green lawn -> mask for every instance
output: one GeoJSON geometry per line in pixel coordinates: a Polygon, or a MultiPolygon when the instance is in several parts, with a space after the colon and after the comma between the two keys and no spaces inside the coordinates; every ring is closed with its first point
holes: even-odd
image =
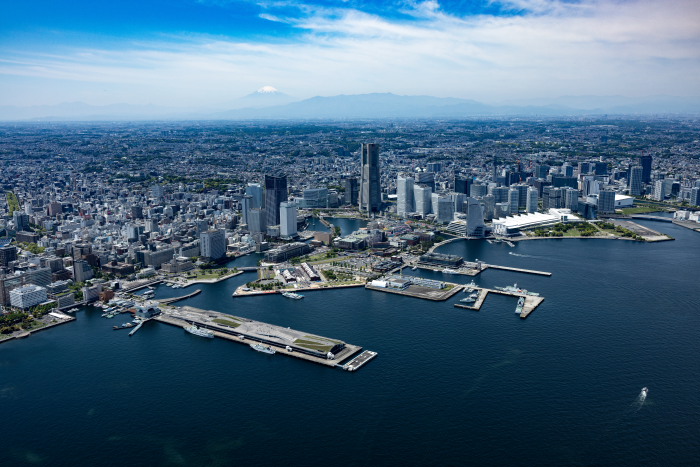
{"type": "Polygon", "coordinates": [[[664,209],[660,207],[636,206],[637,207],[625,208],[621,210],[623,215],[639,214],[643,214],[647,213],[663,211],[664,209]]]}

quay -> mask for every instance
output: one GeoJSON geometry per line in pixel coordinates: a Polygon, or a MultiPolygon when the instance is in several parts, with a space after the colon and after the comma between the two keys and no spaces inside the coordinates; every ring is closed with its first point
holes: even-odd
{"type": "Polygon", "coordinates": [[[473,305],[467,305],[460,303],[453,304],[455,307],[479,311],[489,293],[493,293],[498,294],[516,297],[524,297],[525,299],[523,310],[520,315],[520,319],[525,319],[544,301],[544,297],[530,295],[525,293],[503,291],[503,290],[492,289],[477,287],[472,287],[480,293],[476,301],[473,305]]]}
{"type": "Polygon", "coordinates": [[[355,371],[361,367],[372,359],[377,356],[377,352],[366,350],[360,354],[355,357],[344,365],[337,365],[347,371],[355,371]]]}
{"type": "Polygon", "coordinates": [[[444,301],[450,298],[464,288],[462,284],[446,283],[447,285],[453,287],[446,289],[440,289],[413,284],[410,285],[402,289],[377,286],[370,283],[364,286],[366,289],[418,298],[435,301],[444,301]]]}
{"type": "Polygon", "coordinates": [[[550,272],[546,272],[542,271],[511,267],[507,266],[503,266],[488,264],[483,264],[484,269],[488,268],[495,269],[504,270],[523,273],[538,275],[546,276],[550,276],[553,274],[550,272]]]}
{"type": "Polygon", "coordinates": [[[183,296],[169,298],[161,299],[156,300],[161,304],[169,304],[189,298],[193,297],[201,293],[202,291],[201,289],[197,289],[191,293],[183,296]]]}
{"type": "Polygon", "coordinates": [[[67,315],[59,311],[51,311],[45,316],[39,319],[43,326],[28,330],[17,331],[11,335],[0,337],[0,343],[7,342],[14,339],[26,338],[38,332],[63,324],[77,320],[74,316],[67,315]]]}
{"type": "Polygon", "coordinates": [[[308,292],[313,291],[337,289],[355,287],[360,287],[366,285],[363,283],[341,284],[337,285],[325,285],[320,282],[318,286],[305,287],[301,287],[293,289],[280,289],[259,291],[255,290],[244,291],[245,285],[240,286],[233,292],[232,297],[234,298],[238,297],[277,294],[285,292],[308,292]]]}
{"type": "Polygon", "coordinates": [[[329,367],[338,367],[340,362],[352,357],[363,349],[361,347],[340,341],[258,321],[209,310],[204,310],[188,306],[180,307],[170,306],[164,308],[161,314],[153,318],[157,321],[183,328],[193,324],[212,331],[215,337],[248,345],[258,343],[268,346],[279,354],[297,358],[329,367]]]}

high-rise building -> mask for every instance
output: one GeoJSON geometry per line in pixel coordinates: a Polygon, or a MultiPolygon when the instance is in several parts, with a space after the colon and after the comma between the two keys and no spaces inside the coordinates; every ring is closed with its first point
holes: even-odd
{"type": "Polygon", "coordinates": [[[253,198],[250,203],[250,209],[263,207],[263,194],[264,192],[262,186],[258,183],[249,183],[246,187],[245,194],[253,198]]]}
{"type": "Polygon", "coordinates": [[[432,212],[432,191],[430,187],[423,185],[414,185],[415,212],[419,214],[424,217],[432,212]]]}
{"type": "Polygon", "coordinates": [[[508,202],[508,198],[509,188],[504,186],[498,187],[500,186],[496,186],[491,189],[490,195],[491,193],[494,197],[496,203],[508,202]]]}
{"type": "Polygon", "coordinates": [[[690,191],[690,195],[689,204],[696,206],[700,206],[700,187],[692,187],[690,191]]]}
{"type": "Polygon", "coordinates": [[[518,210],[519,202],[519,192],[517,188],[511,187],[508,191],[508,199],[507,201],[509,205],[509,214],[517,214],[519,209],[518,210]]]}
{"type": "Polygon", "coordinates": [[[415,183],[430,186],[431,190],[435,191],[435,173],[427,171],[425,172],[417,172],[415,175],[415,183]]]}
{"type": "Polygon", "coordinates": [[[30,227],[29,215],[20,211],[13,211],[13,221],[15,225],[16,231],[28,231],[30,227]]]}
{"type": "Polygon", "coordinates": [[[287,179],[286,175],[278,174],[280,175],[265,175],[265,202],[266,222],[267,226],[278,225],[280,222],[280,203],[288,200],[287,179]]]}
{"type": "Polygon", "coordinates": [[[312,209],[316,208],[320,209],[328,207],[328,188],[308,188],[303,191],[303,196],[302,207],[312,209]]]}
{"type": "Polygon", "coordinates": [[[250,210],[253,208],[254,199],[253,196],[246,194],[241,199],[241,211],[242,221],[244,224],[248,224],[248,218],[250,210]]]}
{"type": "Polygon", "coordinates": [[[361,174],[359,198],[359,209],[368,213],[379,212],[381,207],[381,192],[379,162],[379,148],[378,144],[370,143],[363,143],[361,147],[361,174]]]}
{"type": "Polygon", "coordinates": [[[663,201],[665,198],[667,193],[666,188],[667,187],[666,180],[657,180],[654,184],[654,188],[653,199],[657,201],[663,201]]]}
{"type": "Polygon", "coordinates": [[[345,204],[354,206],[358,205],[358,195],[359,191],[358,184],[358,179],[354,177],[350,177],[345,179],[345,204]]]}
{"type": "Polygon", "coordinates": [[[642,169],[642,183],[650,183],[651,179],[652,163],[652,155],[642,155],[639,159],[640,165],[642,169]]]}
{"type": "Polygon", "coordinates": [[[564,204],[564,208],[570,209],[574,211],[578,210],[580,193],[577,189],[567,187],[562,189],[562,196],[564,204]]]}
{"type": "Polygon", "coordinates": [[[25,309],[41,304],[47,300],[47,289],[43,287],[35,285],[27,285],[13,289],[9,294],[11,305],[18,308],[25,309]]]}
{"type": "Polygon", "coordinates": [[[454,183],[454,191],[457,193],[461,193],[466,195],[470,195],[470,187],[472,179],[470,178],[466,178],[459,176],[455,176],[454,183]]]}
{"type": "Polygon", "coordinates": [[[600,191],[598,198],[598,214],[611,214],[615,212],[615,192],[611,190],[604,190],[606,189],[600,191]]]}
{"type": "Polygon", "coordinates": [[[80,283],[92,278],[94,274],[92,269],[86,260],[76,260],[73,264],[73,279],[76,283],[80,283]]]}
{"type": "Polygon", "coordinates": [[[629,188],[630,195],[635,196],[641,196],[643,193],[643,167],[639,166],[630,167],[629,188]]]}
{"type": "Polygon", "coordinates": [[[472,237],[483,237],[485,233],[484,217],[483,210],[478,200],[469,196],[466,201],[467,205],[467,236],[472,237]]]}
{"type": "Polygon", "coordinates": [[[414,179],[403,174],[400,174],[397,179],[397,215],[404,216],[415,211],[414,194],[414,179]]]}
{"type": "Polygon", "coordinates": [[[3,247],[0,247],[0,267],[8,267],[9,263],[17,259],[17,248],[14,246],[7,246],[3,247]]]}
{"type": "Polygon", "coordinates": [[[248,213],[248,229],[250,233],[255,234],[261,234],[267,230],[265,215],[265,211],[259,208],[252,208],[248,213]]]}
{"type": "Polygon", "coordinates": [[[453,200],[449,197],[445,196],[439,196],[437,200],[436,220],[441,223],[448,223],[452,221],[454,217],[454,204],[453,200]]]}
{"type": "Polygon", "coordinates": [[[201,232],[199,237],[200,241],[200,254],[201,256],[210,260],[218,260],[226,256],[226,238],[224,229],[213,229],[207,231],[201,232]]]}
{"type": "Polygon", "coordinates": [[[284,238],[291,238],[297,235],[297,208],[294,203],[286,202],[282,202],[280,208],[280,236],[284,238]]]}
{"type": "Polygon", "coordinates": [[[531,187],[527,189],[526,202],[526,211],[529,213],[533,213],[537,212],[538,208],[538,191],[535,187],[531,187]]]}
{"type": "Polygon", "coordinates": [[[469,188],[469,196],[475,198],[481,198],[487,195],[488,191],[488,189],[486,185],[474,183],[469,188]]]}
{"type": "Polygon", "coordinates": [[[438,173],[442,170],[442,163],[438,162],[430,162],[428,163],[427,164],[427,172],[438,173]]]}

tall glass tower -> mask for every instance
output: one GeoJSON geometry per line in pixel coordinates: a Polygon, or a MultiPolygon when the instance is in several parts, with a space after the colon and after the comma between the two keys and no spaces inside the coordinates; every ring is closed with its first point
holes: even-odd
{"type": "Polygon", "coordinates": [[[265,200],[266,222],[267,226],[280,225],[280,203],[287,201],[288,197],[287,184],[287,175],[280,174],[276,175],[265,175],[265,200]]]}
{"type": "Polygon", "coordinates": [[[363,143],[361,149],[361,176],[359,198],[359,209],[368,213],[380,211],[381,201],[381,193],[379,163],[379,148],[378,144],[370,143],[363,143]]]}

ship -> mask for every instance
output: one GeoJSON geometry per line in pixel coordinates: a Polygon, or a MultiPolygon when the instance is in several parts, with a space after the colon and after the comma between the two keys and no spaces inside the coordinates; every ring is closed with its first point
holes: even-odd
{"type": "Polygon", "coordinates": [[[131,328],[137,325],[131,322],[128,322],[118,326],[113,326],[113,329],[116,330],[131,328]]]}
{"type": "Polygon", "coordinates": [[[462,303],[469,303],[467,304],[474,303],[476,300],[476,298],[471,295],[467,297],[460,300],[458,300],[462,303]]]}
{"type": "Polygon", "coordinates": [[[525,298],[524,297],[520,297],[517,304],[515,311],[516,314],[520,314],[522,313],[525,302],[525,298]]]}
{"type": "Polygon", "coordinates": [[[186,331],[192,334],[202,337],[210,338],[214,338],[214,336],[213,332],[207,329],[198,327],[194,324],[191,325],[184,328],[185,330],[186,331]]]}
{"type": "Polygon", "coordinates": [[[266,346],[260,343],[256,343],[254,344],[250,344],[250,347],[255,350],[261,352],[273,355],[277,352],[270,347],[271,346],[266,346]]]}
{"type": "Polygon", "coordinates": [[[459,274],[459,271],[454,269],[446,268],[441,271],[444,274],[459,274]]]}
{"type": "Polygon", "coordinates": [[[292,292],[283,292],[282,295],[283,296],[286,298],[294,299],[297,300],[302,299],[305,297],[303,295],[292,292]]]}
{"type": "Polygon", "coordinates": [[[643,387],[641,391],[640,397],[643,399],[646,398],[647,395],[649,390],[648,389],[647,387],[643,387]]]}
{"type": "Polygon", "coordinates": [[[502,292],[521,294],[533,296],[539,296],[539,293],[533,292],[531,292],[525,289],[519,288],[516,282],[515,284],[511,286],[499,287],[493,287],[497,290],[504,291],[502,292]]]}

